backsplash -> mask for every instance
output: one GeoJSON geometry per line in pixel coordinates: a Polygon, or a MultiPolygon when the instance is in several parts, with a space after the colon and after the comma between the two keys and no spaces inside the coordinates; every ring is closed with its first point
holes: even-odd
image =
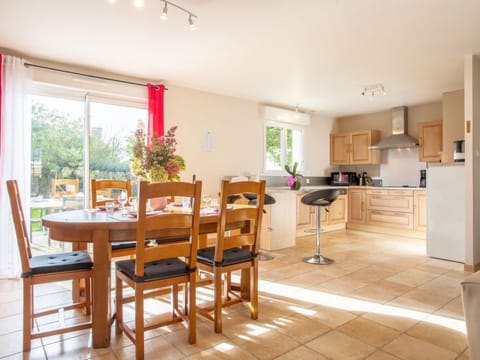
{"type": "MultiPolygon", "coordinates": [[[[306,176],[301,179],[302,186],[315,186],[328,185],[330,178],[328,177],[322,177],[306,176]]],[[[267,180],[267,187],[280,186],[287,186],[286,176],[262,176],[259,178],[267,180]]]]}
{"type": "Polygon", "coordinates": [[[426,163],[417,161],[419,157],[418,148],[412,148],[410,149],[396,149],[384,150],[382,154],[382,162],[380,166],[380,176],[383,181],[383,185],[401,185],[418,186],[420,181],[420,170],[426,169],[426,163]]]}

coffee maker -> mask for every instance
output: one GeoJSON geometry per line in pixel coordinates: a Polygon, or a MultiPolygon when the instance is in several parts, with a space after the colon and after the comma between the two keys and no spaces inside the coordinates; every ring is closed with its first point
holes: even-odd
{"type": "Polygon", "coordinates": [[[453,142],[454,144],[454,153],[453,158],[455,162],[464,162],[465,158],[464,149],[464,140],[457,140],[453,142]]]}
{"type": "Polygon", "coordinates": [[[426,170],[420,170],[420,182],[419,187],[424,188],[426,187],[426,170]]]}

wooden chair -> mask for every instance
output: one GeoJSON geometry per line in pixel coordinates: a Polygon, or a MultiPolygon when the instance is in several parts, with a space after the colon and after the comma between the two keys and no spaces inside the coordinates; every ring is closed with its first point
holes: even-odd
{"type": "Polygon", "coordinates": [[[51,197],[60,197],[66,195],[76,195],[79,191],[79,179],[53,179],[51,183],[51,197]]]}
{"type": "Polygon", "coordinates": [[[144,332],[162,326],[185,321],[188,328],[188,342],[193,345],[196,341],[196,253],[198,241],[201,195],[201,180],[194,183],[177,182],[151,183],[142,181],[140,185],[138,207],[138,222],[136,236],[137,245],[136,250],[136,259],[116,261],[116,331],[119,335],[123,330],[136,346],[136,359],[144,359],[144,332]],[[158,293],[159,289],[170,288],[171,296],[171,312],[167,319],[160,319],[155,323],[144,324],[144,299],[158,293]],[[171,195],[193,198],[192,212],[177,211],[167,212],[157,215],[146,215],[146,204],[148,199],[159,197],[166,197],[171,195]],[[123,282],[134,290],[135,312],[134,328],[128,326],[123,317],[123,304],[132,300],[124,295],[123,282]],[[184,301],[183,311],[179,310],[178,293],[180,284],[184,284],[188,295],[184,301]],[[152,239],[164,239],[151,247],[143,246],[145,240],[152,239]]]}
{"type": "Polygon", "coordinates": [[[90,315],[91,307],[91,280],[93,263],[87,252],[81,251],[34,256],[32,254],[18,188],[16,180],[8,180],[7,186],[18,244],[22,267],[23,289],[23,351],[29,351],[31,347],[31,340],[38,338],[91,328],[92,324],[90,315]],[[34,285],[71,280],[78,281],[85,278],[86,286],[85,297],[83,301],[58,308],[50,308],[35,312],[34,301],[34,285]],[[34,331],[35,325],[35,318],[57,313],[63,317],[63,310],[71,310],[77,308],[85,308],[85,313],[88,317],[87,321],[79,322],[69,326],[62,325],[64,321],[60,321],[60,326],[54,329],[49,328],[43,331],[34,331]]]}
{"type": "Polygon", "coordinates": [[[105,180],[91,179],[91,197],[92,207],[100,206],[105,205],[106,202],[111,201],[116,201],[116,198],[112,198],[112,193],[116,190],[120,191],[124,189],[127,193],[127,197],[131,196],[131,180],[117,180],[103,179],[105,180]],[[110,198],[106,199],[99,200],[98,196],[101,191],[110,198]]]}
{"type": "Polygon", "coordinates": [[[205,275],[213,282],[214,292],[214,298],[213,305],[198,308],[198,313],[214,321],[214,328],[217,333],[222,332],[222,307],[243,301],[249,301],[251,319],[257,319],[258,315],[258,257],[261,227],[265,194],[265,181],[252,181],[230,182],[224,179],[221,186],[219,224],[217,228],[217,234],[215,246],[199,249],[197,253],[197,265],[200,271],[199,283],[204,283],[205,275]],[[235,195],[247,193],[256,195],[257,201],[250,205],[237,205],[233,207],[228,204],[235,195]],[[240,288],[231,284],[231,272],[241,270],[242,276],[240,288]],[[247,221],[250,225],[240,231],[228,231],[235,223],[247,221]]]}
{"type": "MultiPolygon", "coordinates": [[[[98,200],[98,193],[102,191],[107,194],[112,195],[112,191],[118,191],[125,190],[127,193],[127,197],[131,196],[131,180],[119,180],[103,179],[105,180],[91,179],[91,202],[93,207],[105,205],[105,203],[112,200],[116,201],[116,199],[106,199],[98,200]]],[[[129,256],[133,257],[135,254],[136,241],[125,241],[123,242],[114,242],[111,244],[112,250],[112,258],[129,256]]]]}

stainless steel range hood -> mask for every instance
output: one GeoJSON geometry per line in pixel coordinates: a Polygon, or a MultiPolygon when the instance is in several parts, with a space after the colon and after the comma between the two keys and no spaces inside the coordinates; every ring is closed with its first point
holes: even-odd
{"type": "Polygon", "coordinates": [[[396,107],[392,109],[392,135],[386,138],[382,139],[376,144],[368,148],[373,149],[385,149],[406,148],[410,148],[418,146],[418,140],[407,134],[407,127],[408,123],[407,118],[407,109],[404,105],[400,107],[396,107]]]}

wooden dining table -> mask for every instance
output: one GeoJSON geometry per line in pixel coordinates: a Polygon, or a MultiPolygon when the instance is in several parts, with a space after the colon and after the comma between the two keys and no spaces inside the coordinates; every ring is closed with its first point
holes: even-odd
{"type": "MultiPolygon", "coordinates": [[[[77,248],[86,248],[86,244],[93,243],[93,281],[92,288],[93,292],[92,311],[92,346],[96,348],[109,347],[110,340],[112,316],[111,293],[111,242],[131,241],[135,239],[136,233],[137,221],[135,217],[126,216],[117,211],[112,214],[91,209],[84,209],[48,214],[42,218],[42,225],[49,229],[49,235],[51,239],[74,243],[77,248]]],[[[207,245],[207,234],[217,232],[218,213],[202,211],[200,222],[200,241],[199,248],[207,245]]],[[[238,229],[242,230],[250,225],[245,222],[238,222],[230,226],[231,230],[238,229]]],[[[155,234],[155,238],[168,237],[172,234],[162,234],[161,229],[155,234]]],[[[242,278],[249,279],[248,275],[242,278]]]]}

